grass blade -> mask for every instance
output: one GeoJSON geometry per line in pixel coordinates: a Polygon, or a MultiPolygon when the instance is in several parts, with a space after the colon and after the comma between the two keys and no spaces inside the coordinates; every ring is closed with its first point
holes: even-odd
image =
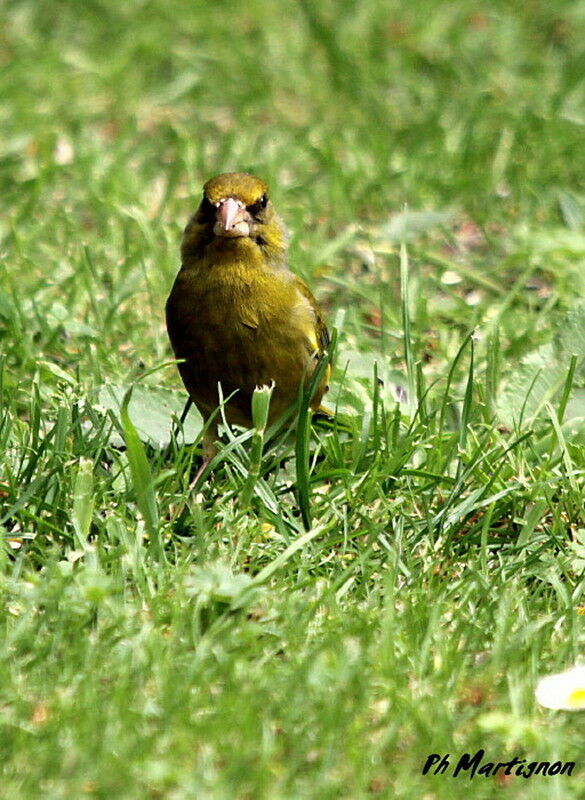
{"type": "Polygon", "coordinates": [[[400,267],[401,299],[404,351],[407,372],[408,390],[408,401],[409,415],[412,420],[415,413],[416,405],[416,393],[417,383],[411,337],[410,325],[409,302],[409,282],[408,271],[409,265],[406,245],[403,241],[400,248],[400,267]]]}
{"type": "Polygon", "coordinates": [[[474,365],[474,345],[473,338],[470,336],[470,357],[467,380],[460,423],[459,440],[459,447],[462,452],[464,451],[467,443],[467,435],[473,401],[474,365]]]}
{"type": "Polygon", "coordinates": [[[252,417],[254,428],[250,452],[250,461],[247,477],[241,495],[241,503],[243,508],[248,508],[260,473],[265,431],[268,419],[270,400],[274,387],[274,383],[270,386],[256,387],[252,399],[252,417]]]}
{"type": "Polygon", "coordinates": [[[310,383],[301,389],[302,393],[300,398],[295,451],[296,455],[296,474],[298,499],[304,527],[307,531],[311,528],[309,464],[311,417],[310,404],[316,391],[334,354],[337,340],[337,331],[334,327],[331,332],[331,340],[328,350],[323,353],[314,371],[310,383]]]}
{"type": "Polygon", "coordinates": [[[578,356],[575,353],[571,356],[569,368],[558,407],[557,414],[557,418],[559,425],[562,424],[567,405],[573,385],[578,356]]]}
{"type": "Polygon", "coordinates": [[[95,502],[93,490],[93,472],[94,466],[92,461],[81,457],[73,489],[72,521],[78,548],[84,550],[87,546],[87,540],[89,535],[95,502]]]}
{"type": "Polygon", "coordinates": [[[128,409],[133,389],[129,389],[124,398],[120,412],[123,434],[126,446],[133,487],[138,508],[143,517],[146,529],[153,549],[158,557],[162,558],[164,554],[159,529],[159,515],[151,471],[144,447],[130,418],[128,409]]]}

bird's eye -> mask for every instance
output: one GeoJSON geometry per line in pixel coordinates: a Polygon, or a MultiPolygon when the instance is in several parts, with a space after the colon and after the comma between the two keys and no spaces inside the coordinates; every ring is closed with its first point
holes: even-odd
{"type": "Polygon", "coordinates": [[[268,202],[268,199],[266,195],[262,195],[255,203],[248,207],[249,212],[253,215],[256,215],[266,207],[268,202]]]}
{"type": "Polygon", "coordinates": [[[201,202],[200,209],[202,213],[205,217],[210,217],[214,215],[216,210],[214,205],[210,202],[206,195],[204,194],[201,202]]]}

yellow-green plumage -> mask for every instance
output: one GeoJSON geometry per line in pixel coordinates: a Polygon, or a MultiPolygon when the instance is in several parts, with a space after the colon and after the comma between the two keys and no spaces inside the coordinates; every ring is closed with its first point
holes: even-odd
{"type": "MultiPolygon", "coordinates": [[[[251,399],[255,386],[274,384],[269,421],[273,421],[297,400],[300,383],[310,377],[317,356],[326,349],[329,339],[327,330],[316,301],[307,286],[289,270],[286,262],[287,236],[284,226],[268,199],[268,186],[256,177],[243,173],[226,173],[205,183],[203,200],[186,227],[181,248],[182,266],[167,302],[167,329],[176,358],[185,360],[178,367],[188,392],[205,419],[219,404],[217,384],[221,383],[224,399],[235,392],[226,407],[227,421],[246,426],[251,426],[251,399]]],[[[216,430],[214,426],[204,444],[204,456],[212,456],[216,430]]],[[[318,407],[327,388],[328,373],[313,399],[313,409],[318,407]]]]}

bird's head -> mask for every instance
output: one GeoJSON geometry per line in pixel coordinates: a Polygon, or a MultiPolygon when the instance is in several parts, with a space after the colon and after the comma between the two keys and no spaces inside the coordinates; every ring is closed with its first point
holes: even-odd
{"type": "Polygon", "coordinates": [[[225,173],[214,177],[205,183],[201,203],[186,228],[183,243],[183,254],[197,256],[201,250],[214,242],[221,248],[254,247],[262,248],[266,256],[275,258],[286,250],[287,236],[284,225],[274,210],[266,183],[260,179],[248,173],[225,173]]]}
{"type": "Polygon", "coordinates": [[[250,236],[258,227],[270,219],[271,213],[268,207],[268,187],[262,180],[246,173],[226,173],[213,178],[204,185],[201,208],[210,218],[212,214],[214,220],[213,231],[215,235],[229,238],[250,236]]]}

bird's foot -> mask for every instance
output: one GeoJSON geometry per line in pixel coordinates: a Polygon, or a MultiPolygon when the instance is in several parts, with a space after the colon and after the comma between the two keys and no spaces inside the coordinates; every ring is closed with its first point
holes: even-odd
{"type": "Polygon", "coordinates": [[[195,476],[191,482],[189,486],[189,490],[190,494],[193,494],[198,486],[202,477],[204,474],[212,459],[208,457],[203,459],[202,463],[197,472],[195,476]]]}

